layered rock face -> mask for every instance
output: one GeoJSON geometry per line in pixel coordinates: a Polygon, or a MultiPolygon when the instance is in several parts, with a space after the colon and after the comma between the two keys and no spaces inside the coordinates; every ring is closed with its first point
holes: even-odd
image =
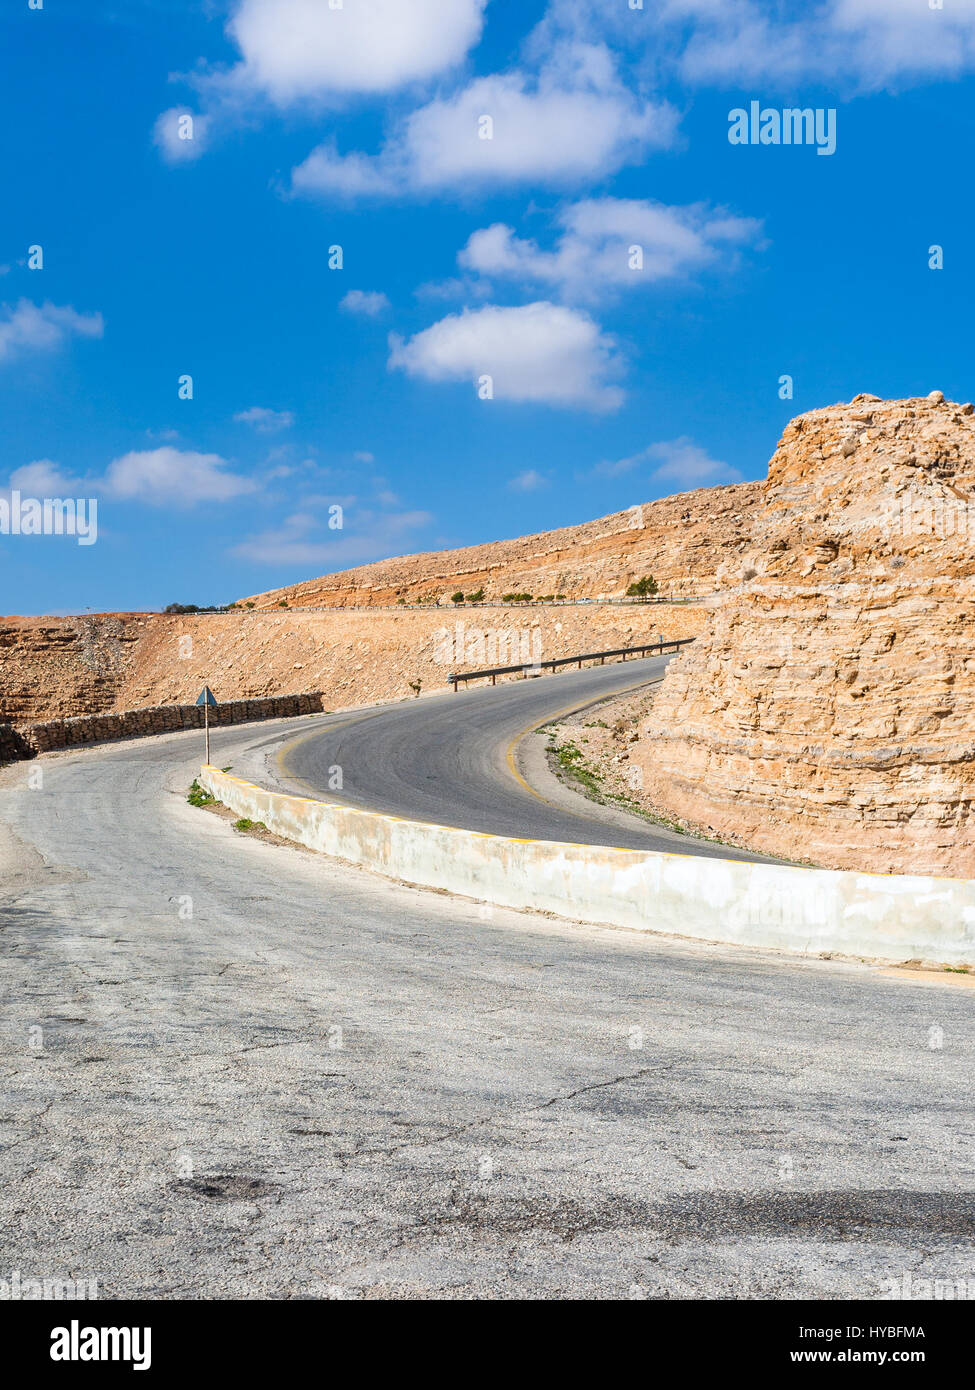
{"type": "Polygon", "coordinates": [[[975,420],[971,405],[952,405],[936,391],[930,397],[895,401],[860,395],[851,404],[813,411],[790,422],[772,459],[747,554],[718,576],[728,595],[715,609],[711,629],[670,668],[630,755],[643,771],[645,791],[655,804],[755,848],[832,867],[975,877],[975,420]]]}
{"type": "Polygon", "coordinates": [[[698,490],[652,501],[586,524],[489,544],[414,555],[383,561],[244,599],[259,608],[275,607],[282,599],[292,607],[332,607],[391,604],[421,600],[448,602],[452,592],[483,589],[489,601],[511,592],[589,598],[622,596],[629,584],[649,573],[657,579],[661,592],[676,596],[699,596],[713,592],[719,567],[737,556],[746,545],[750,515],[760,496],[760,483],[746,483],[698,490]]]}
{"type": "Polygon", "coordinates": [[[145,631],[148,615],[102,614],[88,617],[0,618],[0,721],[20,722],[42,716],[75,717],[113,709],[120,688],[133,665],[134,652],[145,631]]]}

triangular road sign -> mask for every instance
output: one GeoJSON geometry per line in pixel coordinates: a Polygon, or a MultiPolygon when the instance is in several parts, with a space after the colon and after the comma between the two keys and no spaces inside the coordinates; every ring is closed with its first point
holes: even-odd
{"type": "Polygon", "coordinates": [[[195,702],[197,706],[217,706],[217,701],[209,687],[206,685],[200,695],[195,702]]]}

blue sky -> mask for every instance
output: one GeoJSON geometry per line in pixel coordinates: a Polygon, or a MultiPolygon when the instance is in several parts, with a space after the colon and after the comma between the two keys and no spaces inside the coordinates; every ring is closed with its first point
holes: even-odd
{"type": "Polygon", "coordinates": [[[971,398],[973,70],[975,66],[975,0],[835,0],[817,7],[681,0],[635,8],[614,0],[251,0],[16,3],[0,16],[3,198],[0,222],[0,496],[98,498],[98,538],[0,535],[5,613],[45,613],[216,603],[388,555],[492,540],[590,519],[670,492],[760,476],[791,415],[865,392],[971,398]],[[836,153],[820,156],[815,145],[729,144],[729,111],[751,105],[836,110],[836,153]],[[929,246],[943,246],[943,269],[929,269],[929,246]],[[29,247],[43,247],[43,269],[28,268],[29,247]],[[794,378],[793,400],[779,398],[783,374],[794,378]],[[193,376],[193,399],[178,398],[182,376],[193,376]]]}

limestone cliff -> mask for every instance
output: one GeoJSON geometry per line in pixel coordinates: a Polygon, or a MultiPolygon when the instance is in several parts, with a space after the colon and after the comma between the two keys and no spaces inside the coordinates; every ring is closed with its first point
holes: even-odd
{"type": "Polygon", "coordinates": [[[834,867],[971,876],[975,873],[975,423],[972,406],[952,404],[936,391],[928,397],[894,401],[859,395],[851,404],[813,411],[790,422],[770,463],[748,551],[718,574],[726,596],[716,607],[710,630],[671,666],[630,757],[642,770],[648,800],[694,822],[761,849],[834,867]]]}

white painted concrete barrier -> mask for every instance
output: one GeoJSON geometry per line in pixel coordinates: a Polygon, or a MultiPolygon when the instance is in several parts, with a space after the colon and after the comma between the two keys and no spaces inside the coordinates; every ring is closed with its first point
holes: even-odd
{"type": "Polygon", "coordinates": [[[809,953],[831,952],[897,962],[917,958],[952,965],[975,965],[975,881],[918,876],[890,876],[750,863],[686,855],[507,838],[408,820],[267,790],[207,766],[198,780],[240,817],[262,822],[273,832],[313,849],[407,883],[450,891],[503,907],[549,912],[578,921],[680,935],[704,940],[809,953]]]}

